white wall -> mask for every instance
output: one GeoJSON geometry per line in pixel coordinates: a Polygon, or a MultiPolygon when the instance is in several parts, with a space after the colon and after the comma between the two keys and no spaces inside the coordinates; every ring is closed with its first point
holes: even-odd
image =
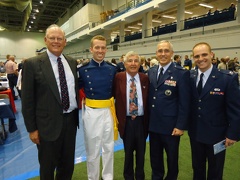
{"type": "Polygon", "coordinates": [[[45,47],[44,38],[44,33],[18,32],[0,32],[0,61],[4,61],[6,60],[6,56],[7,54],[16,55],[16,62],[20,62],[23,57],[27,57],[25,58],[31,57],[36,55],[36,50],[45,47]]]}

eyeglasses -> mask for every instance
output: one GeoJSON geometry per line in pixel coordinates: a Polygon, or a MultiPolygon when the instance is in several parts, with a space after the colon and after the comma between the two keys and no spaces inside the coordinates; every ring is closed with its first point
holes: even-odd
{"type": "Polygon", "coordinates": [[[52,42],[57,41],[57,42],[61,42],[65,39],[64,38],[56,37],[46,37],[52,42]]]}

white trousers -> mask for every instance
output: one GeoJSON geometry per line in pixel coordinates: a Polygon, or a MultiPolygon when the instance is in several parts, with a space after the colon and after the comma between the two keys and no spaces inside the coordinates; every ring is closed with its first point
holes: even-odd
{"type": "Polygon", "coordinates": [[[99,180],[100,162],[100,154],[102,151],[102,168],[103,166],[102,175],[103,180],[113,180],[113,166],[114,144],[113,120],[111,113],[110,108],[92,108],[85,106],[85,110],[83,116],[83,123],[84,133],[85,145],[87,157],[87,164],[88,180],[99,180]]]}

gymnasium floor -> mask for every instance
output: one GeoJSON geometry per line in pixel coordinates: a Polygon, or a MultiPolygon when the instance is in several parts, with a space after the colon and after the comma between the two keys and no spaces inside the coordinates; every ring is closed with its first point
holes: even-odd
{"type": "MultiPolygon", "coordinates": [[[[16,118],[16,122],[19,130],[13,133],[9,134],[4,144],[5,145],[0,145],[0,180],[23,180],[37,176],[39,176],[39,166],[37,156],[37,149],[35,145],[29,140],[28,134],[25,128],[21,111],[21,100],[16,100],[15,103],[17,109],[16,118]]],[[[81,117],[81,110],[79,111],[80,123],[80,128],[77,133],[76,151],[75,156],[75,163],[79,163],[86,160],[85,154],[85,150],[83,137],[83,133],[81,117]]],[[[122,140],[120,139],[115,142],[115,151],[119,150],[123,148],[122,140]]],[[[5,120],[6,124],[8,122],[6,118],[5,120]]]]}

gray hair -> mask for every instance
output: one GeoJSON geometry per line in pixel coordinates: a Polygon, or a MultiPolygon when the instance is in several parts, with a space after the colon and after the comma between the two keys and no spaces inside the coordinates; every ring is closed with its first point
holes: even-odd
{"type": "Polygon", "coordinates": [[[132,56],[137,56],[140,63],[141,58],[138,53],[137,53],[133,51],[129,51],[124,57],[124,62],[126,62],[129,57],[132,56]]]}

